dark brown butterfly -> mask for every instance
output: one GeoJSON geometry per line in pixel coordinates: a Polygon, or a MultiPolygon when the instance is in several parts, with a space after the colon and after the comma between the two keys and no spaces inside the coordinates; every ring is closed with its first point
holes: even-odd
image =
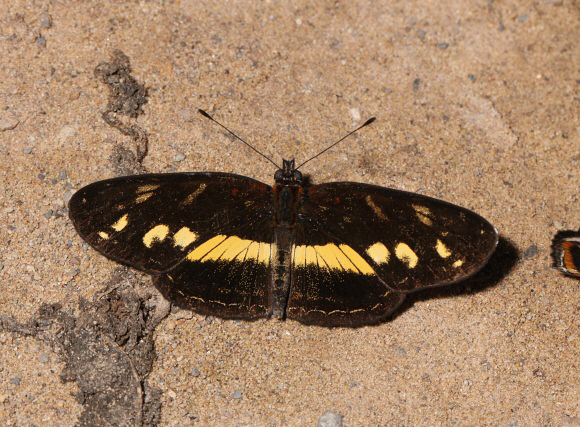
{"type": "Polygon", "coordinates": [[[488,260],[498,243],[498,233],[492,225],[476,213],[458,206],[422,195],[362,183],[340,182],[309,185],[293,161],[284,160],[283,167],[276,172],[274,187],[244,176],[214,172],[155,174],[122,177],[93,183],[79,190],[69,202],[70,218],[81,237],[106,257],[152,275],[155,285],[167,299],[181,307],[226,318],[252,319],[271,316],[327,326],[356,326],[381,321],[395,310],[409,292],[459,281],[477,273],[488,260]]]}

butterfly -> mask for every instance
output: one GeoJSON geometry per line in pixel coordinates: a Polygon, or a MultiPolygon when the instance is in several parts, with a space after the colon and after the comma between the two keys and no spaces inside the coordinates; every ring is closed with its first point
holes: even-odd
{"type": "Polygon", "coordinates": [[[580,230],[576,231],[568,230],[564,230],[558,232],[554,237],[552,243],[552,252],[553,266],[565,274],[572,277],[580,278],[580,230]]]}
{"type": "Polygon", "coordinates": [[[488,221],[470,210],[420,194],[355,182],[334,182],[311,185],[298,169],[294,160],[283,160],[283,166],[275,172],[273,186],[240,175],[216,172],[149,174],[115,178],[93,183],[77,191],[69,201],[69,215],[79,235],[90,245],[104,256],[153,276],[153,283],[167,299],[178,306],[204,314],[226,318],[253,319],[268,317],[293,319],[303,323],[330,326],[358,326],[382,321],[395,311],[409,292],[453,283],[473,275],[485,265],[496,248],[499,233],[488,221]]]}

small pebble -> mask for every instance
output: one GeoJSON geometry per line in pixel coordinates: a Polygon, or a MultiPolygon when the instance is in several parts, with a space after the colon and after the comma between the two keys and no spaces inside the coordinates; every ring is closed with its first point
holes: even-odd
{"type": "Polygon", "coordinates": [[[413,90],[415,91],[419,90],[419,88],[421,80],[418,78],[416,78],[413,82],[413,90]]]}
{"type": "Polygon", "coordinates": [[[566,416],[565,414],[563,419],[562,417],[562,422],[561,426],[564,427],[576,427],[580,426],[580,416],[566,416]]]}
{"type": "Polygon", "coordinates": [[[192,367],[190,372],[193,377],[199,377],[200,373],[200,372],[196,367],[192,367]]]}
{"type": "Polygon", "coordinates": [[[523,254],[525,258],[530,258],[534,256],[538,253],[538,247],[534,244],[530,246],[524,251],[524,254],[523,254]]]}
{"type": "Polygon", "coordinates": [[[325,411],[322,416],[318,419],[317,427],[342,427],[342,419],[343,417],[339,414],[334,413],[331,411],[325,411]]]}
{"type": "Polygon", "coordinates": [[[180,162],[184,160],[185,159],[185,155],[181,153],[179,153],[174,156],[174,162],[180,162]]]}
{"type": "Polygon", "coordinates": [[[241,399],[242,397],[242,392],[241,390],[237,390],[230,396],[234,399],[241,399]]]}
{"type": "Polygon", "coordinates": [[[41,180],[44,180],[46,176],[45,174],[38,174],[38,178],[41,180]]]}
{"type": "Polygon", "coordinates": [[[20,123],[18,119],[11,110],[0,110],[0,132],[13,129],[20,123]]]}
{"type": "Polygon", "coordinates": [[[31,154],[33,150],[31,147],[28,147],[23,150],[24,154],[31,154]]]}
{"type": "Polygon", "coordinates": [[[68,203],[72,197],[73,193],[72,191],[66,191],[63,197],[63,201],[68,205],[68,203]]]}
{"type": "Polygon", "coordinates": [[[397,347],[396,350],[397,353],[404,356],[407,356],[407,354],[406,350],[402,347],[397,347]]]}
{"type": "Polygon", "coordinates": [[[438,44],[438,48],[443,49],[447,49],[449,46],[449,44],[445,42],[442,42],[438,44]]]}
{"type": "Polygon", "coordinates": [[[54,212],[52,209],[49,209],[45,212],[44,217],[47,219],[49,219],[53,216],[54,212]]]}
{"type": "Polygon", "coordinates": [[[361,117],[361,114],[359,109],[357,108],[351,108],[349,111],[353,120],[353,121],[357,122],[360,121],[361,117]]]}
{"type": "Polygon", "coordinates": [[[476,76],[472,74],[468,74],[468,76],[467,76],[472,82],[476,82],[477,78],[476,76]]]}
{"type": "Polygon", "coordinates": [[[15,378],[11,378],[10,382],[15,385],[19,385],[21,381],[21,379],[17,377],[13,377],[15,378]]]}
{"type": "Polygon", "coordinates": [[[45,364],[43,363],[48,363],[50,360],[49,356],[45,353],[41,353],[38,358],[38,360],[39,362],[45,364]]]}
{"type": "Polygon", "coordinates": [[[47,13],[42,13],[40,17],[40,22],[42,26],[43,27],[47,29],[52,27],[52,16],[47,13]]]}
{"type": "Polygon", "coordinates": [[[64,180],[68,179],[67,178],[67,175],[66,170],[62,169],[59,174],[59,179],[64,180]]]}
{"type": "Polygon", "coordinates": [[[45,48],[46,46],[46,39],[44,36],[40,35],[40,36],[36,38],[35,42],[38,47],[41,48],[45,48]]]}

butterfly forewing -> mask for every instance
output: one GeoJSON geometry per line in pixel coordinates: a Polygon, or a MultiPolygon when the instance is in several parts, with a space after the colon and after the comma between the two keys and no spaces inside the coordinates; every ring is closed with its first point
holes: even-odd
{"type": "Polygon", "coordinates": [[[181,261],[199,246],[209,251],[212,245],[205,243],[219,235],[228,236],[234,235],[243,240],[250,238],[255,228],[271,222],[271,187],[251,179],[231,174],[209,173],[184,173],[180,174],[156,174],[117,178],[93,183],[76,192],[69,204],[70,216],[79,234],[92,246],[104,255],[112,259],[153,274],[166,271],[181,261]]]}
{"type": "Polygon", "coordinates": [[[329,241],[347,246],[365,261],[388,288],[402,292],[451,283],[476,273],[487,261],[495,249],[498,239],[498,233],[492,225],[480,216],[471,211],[442,201],[418,194],[358,183],[339,182],[313,186],[306,191],[301,213],[303,217],[302,226],[310,240],[309,245],[322,245],[329,241]]]}

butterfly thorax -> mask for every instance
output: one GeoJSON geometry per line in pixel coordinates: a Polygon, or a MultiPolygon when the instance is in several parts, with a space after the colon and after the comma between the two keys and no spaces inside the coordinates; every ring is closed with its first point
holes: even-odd
{"type": "Polygon", "coordinates": [[[303,185],[302,175],[299,171],[295,170],[295,160],[283,160],[283,168],[276,171],[275,176],[275,185],[273,189],[274,207],[275,216],[274,218],[275,226],[285,228],[293,227],[295,223],[298,212],[303,185]]]}

